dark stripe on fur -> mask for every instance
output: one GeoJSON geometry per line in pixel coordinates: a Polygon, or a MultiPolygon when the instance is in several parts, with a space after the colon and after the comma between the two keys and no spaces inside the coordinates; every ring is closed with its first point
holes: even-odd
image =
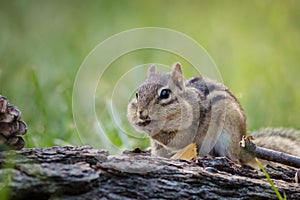
{"type": "Polygon", "coordinates": [[[193,84],[199,81],[200,81],[200,77],[195,77],[189,80],[190,85],[191,84],[193,84]]]}
{"type": "Polygon", "coordinates": [[[207,86],[207,84],[203,79],[202,77],[195,77],[191,79],[190,79],[187,84],[186,86],[189,87],[194,87],[201,91],[201,94],[202,92],[204,96],[207,96],[209,93],[210,92],[207,86]]]}
{"type": "Polygon", "coordinates": [[[226,99],[226,95],[216,95],[218,96],[214,96],[211,100],[211,102],[210,100],[211,105],[213,105],[222,100],[225,100],[226,99]]]}

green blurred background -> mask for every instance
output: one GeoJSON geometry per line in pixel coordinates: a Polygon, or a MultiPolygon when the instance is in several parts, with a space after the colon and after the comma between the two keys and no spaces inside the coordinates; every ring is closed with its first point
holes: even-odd
{"type": "MultiPolygon", "coordinates": [[[[299,68],[300,54],[300,1],[259,0],[253,1],[184,1],[168,0],[162,1],[154,0],[148,1],[132,0],[124,1],[120,0],[108,1],[81,1],[77,0],[61,1],[32,1],[24,0],[20,1],[0,0],[0,94],[9,98],[11,103],[17,105],[23,113],[23,119],[28,123],[29,131],[25,137],[28,147],[44,147],[56,145],[80,145],[81,141],[77,135],[72,113],[72,90],[77,71],[88,53],[98,44],[112,35],[128,29],[149,26],[169,28],[182,32],[193,38],[206,49],[218,66],[224,82],[238,97],[248,117],[248,123],[249,131],[268,126],[276,127],[280,126],[299,128],[300,92],[299,68]]],[[[123,137],[107,115],[106,127],[114,144],[121,147],[126,147],[123,137]]],[[[148,143],[147,139],[129,138],[131,146],[146,147],[148,143]]],[[[138,54],[127,59],[137,59],[139,64],[151,62],[156,58],[147,59],[147,51],[142,56],[137,58],[138,54]]],[[[171,64],[177,60],[171,60],[166,62],[171,64]]]]}

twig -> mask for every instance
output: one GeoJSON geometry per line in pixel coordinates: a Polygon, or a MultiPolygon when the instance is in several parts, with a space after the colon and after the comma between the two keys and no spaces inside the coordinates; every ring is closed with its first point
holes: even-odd
{"type": "Polygon", "coordinates": [[[295,167],[300,168],[300,157],[298,157],[284,153],[261,147],[257,146],[256,145],[255,153],[256,157],[267,160],[280,163],[291,166],[295,167]]]}
{"type": "Polygon", "coordinates": [[[261,147],[260,147],[256,145],[251,141],[253,139],[250,137],[243,137],[241,142],[240,143],[242,148],[249,153],[257,157],[258,158],[283,164],[291,166],[298,168],[300,168],[300,157],[295,156],[284,153],[277,151],[261,147]]]}

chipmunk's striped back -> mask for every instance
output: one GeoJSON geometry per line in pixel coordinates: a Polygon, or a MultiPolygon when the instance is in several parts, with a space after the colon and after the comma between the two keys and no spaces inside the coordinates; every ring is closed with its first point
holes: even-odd
{"type": "Polygon", "coordinates": [[[226,156],[236,162],[240,161],[240,153],[239,142],[244,134],[246,134],[246,119],[243,111],[239,103],[232,93],[222,84],[204,77],[200,77],[192,78],[186,81],[183,76],[180,63],[175,63],[173,70],[169,73],[156,73],[155,67],[150,67],[148,71],[148,78],[139,88],[137,94],[137,98],[132,100],[128,106],[128,118],[132,125],[138,130],[143,131],[149,134],[152,146],[152,154],[157,156],[170,157],[191,143],[196,143],[199,150],[199,155],[203,156],[209,153],[213,155],[226,156]]]}
{"type": "MultiPolygon", "coordinates": [[[[246,117],[242,108],[237,99],[228,88],[221,83],[210,79],[206,77],[196,77],[188,80],[186,86],[187,87],[192,87],[196,88],[199,92],[199,97],[201,100],[202,107],[200,118],[199,131],[199,135],[203,135],[207,136],[202,140],[207,142],[201,145],[204,153],[205,154],[208,150],[205,149],[213,148],[210,154],[217,156],[226,156],[231,158],[236,157],[234,152],[227,152],[224,148],[226,142],[231,143],[233,138],[239,139],[246,134],[246,117]],[[220,131],[220,134],[209,132],[209,127],[213,126],[220,126],[214,130],[220,131]]],[[[236,147],[237,152],[239,152],[237,144],[232,143],[231,145],[236,147]]]]}
{"type": "MultiPolygon", "coordinates": [[[[241,151],[239,144],[243,135],[247,134],[246,125],[246,117],[242,108],[237,99],[229,89],[221,83],[205,77],[196,77],[185,81],[180,64],[176,63],[170,73],[156,73],[155,65],[149,68],[147,80],[139,87],[135,98],[129,103],[127,116],[130,122],[137,130],[145,132],[149,134],[151,143],[151,152],[153,156],[171,157],[192,143],[197,145],[199,157],[209,154],[216,156],[225,156],[235,162],[243,164],[248,164],[254,161],[253,155],[241,151]]],[[[296,131],[278,130],[276,131],[267,129],[254,134],[256,144],[265,147],[300,156],[300,139],[293,136],[289,133],[296,131]],[[282,142],[285,137],[286,141],[282,142]]]]}

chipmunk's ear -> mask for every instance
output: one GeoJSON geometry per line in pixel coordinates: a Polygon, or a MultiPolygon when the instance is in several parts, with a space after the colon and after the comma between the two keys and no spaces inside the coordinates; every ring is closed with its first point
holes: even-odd
{"type": "Polygon", "coordinates": [[[171,76],[173,81],[176,85],[177,86],[181,89],[185,88],[184,87],[184,79],[181,67],[181,64],[178,62],[173,65],[173,69],[171,73],[171,76]]]}
{"type": "Polygon", "coordinates": [[[147,77],[149,77],[155,74],[156,72],[156,65],[152,64],[149,68],[147,73],[147,77]]]}

